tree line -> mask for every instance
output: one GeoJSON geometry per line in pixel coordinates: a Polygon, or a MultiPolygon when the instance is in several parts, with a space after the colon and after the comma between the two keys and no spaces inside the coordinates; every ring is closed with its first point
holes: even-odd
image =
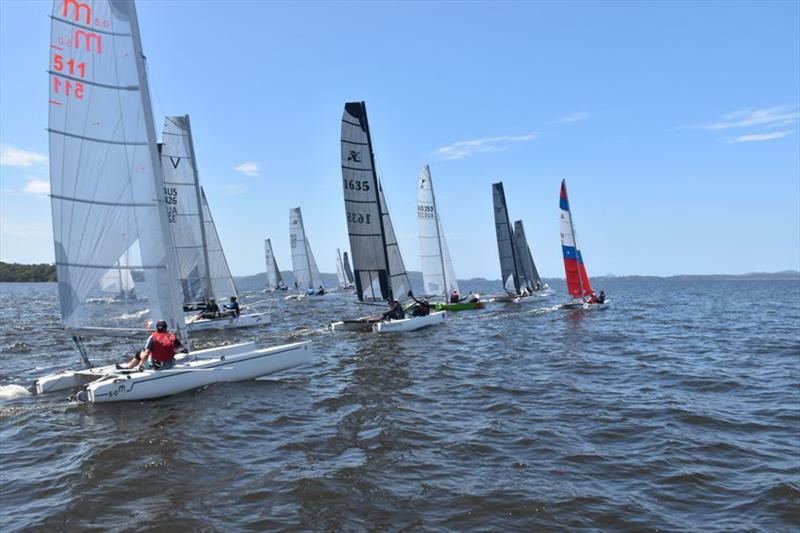
{"type": "Polygon", "coordinates": [[[54,265],[50,264],[34,264],[28,265],[24,264],[0,262],[0,282],[52,282],[56,281],[56,270],[54,265]]]}

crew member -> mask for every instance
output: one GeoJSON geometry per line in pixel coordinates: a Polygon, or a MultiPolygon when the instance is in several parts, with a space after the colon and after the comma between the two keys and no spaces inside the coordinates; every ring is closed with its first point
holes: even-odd
{"type": "Polygon", "coordinates": [[[163,320],[159,320],[156,325],[156,331],[150,335],[143,350],[135,354],[126,366],[122,365],[116,365],[118,369],[131,369],[136,367],[142,369],[146,366],[157,370],[171,368],[174,364],[174,355],[179,351],[182,346],[181,341],[172,333],[167,330],[167,323],[163,320]]]}

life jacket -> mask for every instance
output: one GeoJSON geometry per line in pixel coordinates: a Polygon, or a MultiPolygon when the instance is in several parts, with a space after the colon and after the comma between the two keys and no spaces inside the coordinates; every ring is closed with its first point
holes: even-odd
{"type": "Polygon", "coordinates": [[[176,336],[172,333],[166,332],[154,332],[151,336],[151,345],[150,349],[151,355],[151,359],[156,362],[165,363],[173,360],[174,358],[176,336]]]}

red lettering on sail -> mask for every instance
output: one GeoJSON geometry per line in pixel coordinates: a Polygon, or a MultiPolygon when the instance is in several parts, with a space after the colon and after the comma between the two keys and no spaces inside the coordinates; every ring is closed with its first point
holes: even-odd
{"type": "Polygon", "coordinates": [[[85,25],[91,25],[91,7],[86,3],[81,3],[76,0],[64,0],[63,7],[63,17],[68,19],[68,7],[72,6],[74,9],[73,21],[79,21],[82,10],[85,14],[85,25]]]}
{"type": "Polygon", "coordinates": [[[95,51],[92,49],[96,48],[96,52],[101,55],[102,51],[102,36],[93,32],[87,32],[83,30],[76,30],[74,34],[74,48],[80,48],[80,37],[83,36],[86,44],[86,51],[95,51]]]}

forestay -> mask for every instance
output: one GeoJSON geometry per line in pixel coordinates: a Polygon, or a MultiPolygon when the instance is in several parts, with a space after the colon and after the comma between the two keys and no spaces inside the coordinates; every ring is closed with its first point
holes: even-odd
{"type": "Polygon", "coordinates": [[[200,205],[200,188],[188,116],[165,117],[160,150],[164,181],[164,197],[167,209],[169,226],[173,236],[178,263],[178,274],[183,294],[183,303],[188,304],[201,301],[215,296],[212,287],[209,275],[209,260],[203,215],[200,205]]]}
{"type": "Polygon", "coordinates": [[[518,259],[521,265],[521,271],[525,281],[529,288],[533,287],[537,284],[542,287],[542,282],[535,265],[530,248],[529,244],[527,240],[522,221],[515,221],[513,237],[518,259]]]}
{"type": "Polygon", "coordinates": [[[304,227],[301,210],[298,206],[297,208],[290,209],[290,244],[292,252],[292,263],[296,286],[300,289],[316,289],[322,285],[322,279],[311,250],[310,245],[304,227]]]}
{"type": "Polygon", "coordinates": [[[51,195],[55,256],[62,318],[66,327],[143,327],[146,319],[166,319],[172,329],[183,328],[182,300],[178,292],[176,262],[163,201],[161,171],[134,2],[96,0],[90,3],[56,0],[52,7],[49,81],[49,129],[51,195]],[[136,314],[111,312],[94,317],[86,299],[98,289],[107,271],[127,270],[136,281],[138,296],[147,298],[147,309],[136,314]],[[118,260],[128,251],[130,263],[123,266],[118,260]]]}
{"type": "Polygon", "coordinates": [[[272,289],[277,289],[285,286],[274,255],[270,239],[265,239],[265,257],[267,277],[267,288],[272,289]]]}
{"type": "Polygon", "coordinates": [[[435,198],[429,166],[427,165],[420,170],[418,181],[418,205],[417,209],[421,264],[425,294],[431,296],[437,295],[447,299],[452,291],[458,291],[458,287],[435,198]]]}
{"type": "Polygon", "coordinates": [[[517,256],[513,242],[513,235],[508,214],[506,201],[502,182],[492,184],[496,234],[501,270],[501,279],[507,292],[514,294],[520,294],[520,281],[517,256]]]}
{"type": "Polygon", "coordinates": [[[568,292],[575,298],[581,298],[585,296],[591,296],[592,291],[578,243],[567,195],[565,180],[562,180],[560,195],[560,231],[568,292]]]}
{"type": "Polygon", "coordinates": [[[364,101],[345,103],[342,121],[341,142],[341,160],[345,207],[351,253],[353,258],[354,278],[359,301],[406,300],[410,285],[395,236],[387,206],[374,164],[374,156],[364,101]]]}
{"type": "Polygon", "coordinates": [[[219,237],[207,200],[204,189],[200,187],[201,202],[202,208],[202,216],[205,229],[209,270],[209,275],[212,293],[216,299],[234,296],[238,297],[238,292],[228,265],[219,237]]]}

